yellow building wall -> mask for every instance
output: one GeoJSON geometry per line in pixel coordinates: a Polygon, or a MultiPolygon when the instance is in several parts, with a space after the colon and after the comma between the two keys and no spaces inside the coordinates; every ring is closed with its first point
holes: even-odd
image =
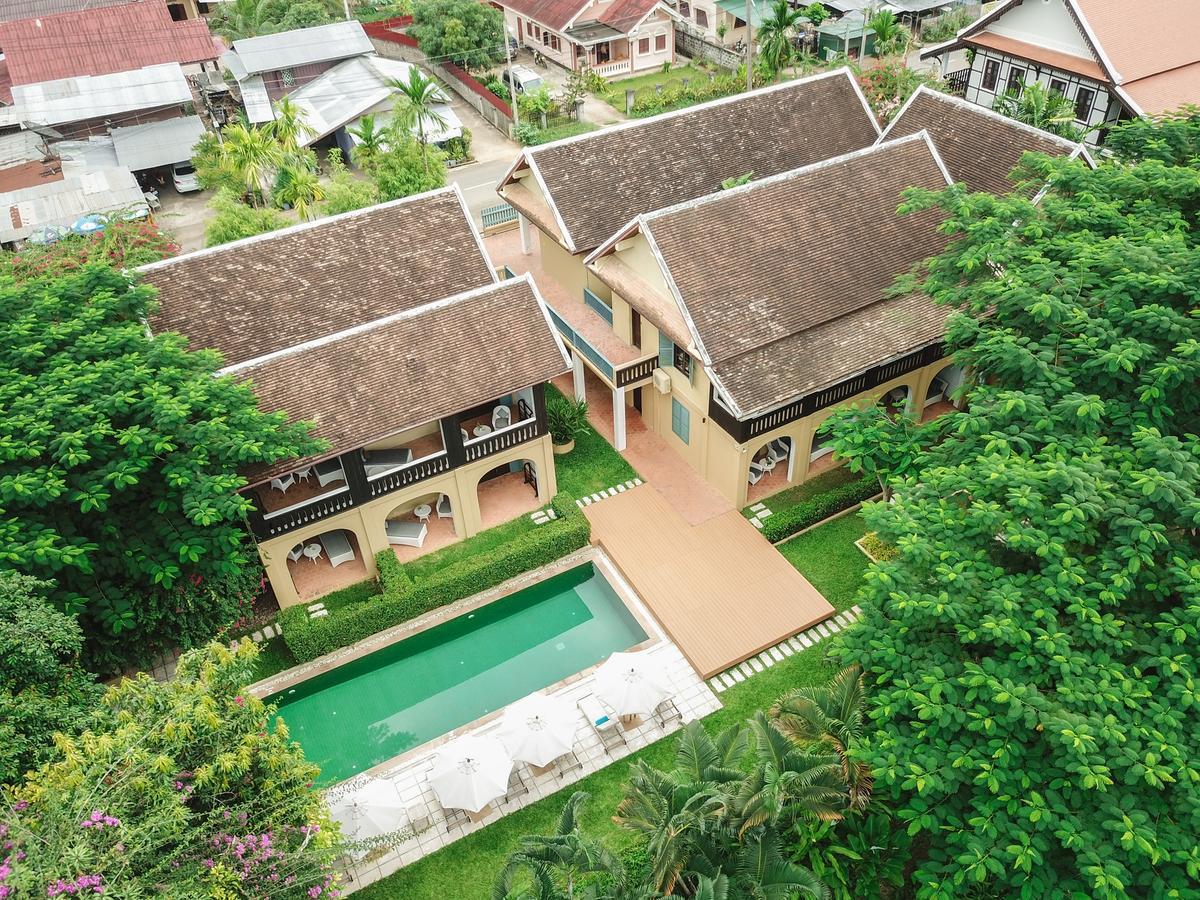
{"type": "Polygon", "coordinates": [[[369,576],[377,577],[375,554],[389,547],[385,530],[387,520],[406,513],[422,502],[434,503],[439,495],[445,493],[449,498],[454,512],[453,525],[458,538],[470,537],[483,529],[477,490],[480,479],[489,471],[499,466],[522,460],[533,461],[537,476],[539,501],[547,504],[558,490],[550,435],[544,436],[371,501],[347,511],[258,544],[259,556],[282,609],[300,603],[288,565],[287,553],[298,544],[309,542],[325,532],[345,529],[354,535],[369,576]]]}

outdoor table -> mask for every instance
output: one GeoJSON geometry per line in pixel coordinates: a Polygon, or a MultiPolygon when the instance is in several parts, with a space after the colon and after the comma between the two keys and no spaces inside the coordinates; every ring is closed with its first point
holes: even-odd
{"type": "Polygon", "coordinates": [[[421,521],[424,522],[428,520],[432,512],[432,507],[428,504],[420,504],[415,507],[413,511],[415,516],[421,521]]]}
{"type": "Polygon", "coordinates": [[[304,556],[309,559],[315,564],[317,560],[323,553],[323,548],[320,543],[314,542],[305,546],[303,552],[304,556]]]}
{"type": "Polygon", "coordinates": [[[488,425],[484,424],[480,424],[473,429],[473,433],[475,437],[482,437],[492,433],[492,428],[488,425]]]}

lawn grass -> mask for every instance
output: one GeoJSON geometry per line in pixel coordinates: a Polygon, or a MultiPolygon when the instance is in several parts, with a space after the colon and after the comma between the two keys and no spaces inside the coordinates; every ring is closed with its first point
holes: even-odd
{"type": "MultiPolygon", "coordinates": [[[[637,477],[637,472],[606,440],[590,426],[586,433],[576,438],[575,449],[564,455],[554,457],[559,491],[565,491],[577,499],[637,477]]],[[[546,387],[547,399],[564,396],[552,385],[546,387]]]]}
{"type": "MultiPolygon", "coordinates": [[[[821,493],[861,479],[863,474],[852,472],[847,466],[842,465],[815,476],[798,485],[769,496],[762,501],[773,511],[779,511],[806,501],[821,493]]],[[[748,505],[741,513],[748,518],[753,515],[748,505]]]]}
{"type": "Polygon", "coordinates": [[[693,65],[685,65],[673,68],[665,73],[659,70],[642,75],[617,80],[609,82],[609,90],[601,98],[620,112],[624,113],[626,90],[634,90],[635,94],[652,93],[656,85],[661,84],[665,88],[684,79],[708,79],[708,72],[693,65]]]}
{"type": "Polygon", "coordinates": [[[565,124],[553,126],[545,129],[536,128],[530,133],[521,138],[522,142],[525,146],[534,146],[549,143],[556,140],[598,130],[600,126],[594,123],[583,121],[574,121],[565,124]]]}
{"type": "Polygon", "coordinates": [[[259,644],[259,653],[252,670],[251,683],[269,678],[295,666],[296,662],[285,642],[280,636],[269,641],[259,644]]]}
{"type": "MultiPolygon", "coordinates": [[[[582,828],[589,836],[601,838],[615,851],[632,844],[636,837],[613,824],[611,817],[622,798],[630,763],[640,759],[660,768],[669,768],[677,744],[673,734],[561,790],[480,830],[354,894],[364,900],[441,900],[452,897],[464,900],[488,900],[496,875],[522,835],[553,831],[564,802],[577,789],[592,795],[582,818],[582,828]]],[[[866,528],[858,514],[841,517],[780,546],[786,556],[839,611],[851,607],[868,560],[852,543],[866,528]]],[[[823,662],[829,645],[827,641],[793,655],[720,694],[724,707],[705,718],[704,725],[711,734],[752,717],[757,710],[767,708],[779,695],[796,686],[826,682],[835,670],[823,662]]]]}

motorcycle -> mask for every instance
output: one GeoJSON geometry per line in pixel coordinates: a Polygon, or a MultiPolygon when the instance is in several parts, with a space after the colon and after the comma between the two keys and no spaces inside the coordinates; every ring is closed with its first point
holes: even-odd
{"type": "Polygon", "coordinates": [[[546,59],[540,51],[534,49],[532,52],[533,61],[538,67],[543,69],[547,67],[546,59]]]}

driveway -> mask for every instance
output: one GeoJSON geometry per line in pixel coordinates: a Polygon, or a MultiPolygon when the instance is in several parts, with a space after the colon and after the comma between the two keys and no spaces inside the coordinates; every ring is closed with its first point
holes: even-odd
{"type": "Polygon", "coordinates": [[[212,196],[212,191],[197,191],[181,195],[169,184],[159,188],[160,209],[154,214],[155,221],[161,230],[169,234],[181,247],[181,252],[186,253],[205,247],[205,228],[214,215],[207,205],[212,196]]]}

